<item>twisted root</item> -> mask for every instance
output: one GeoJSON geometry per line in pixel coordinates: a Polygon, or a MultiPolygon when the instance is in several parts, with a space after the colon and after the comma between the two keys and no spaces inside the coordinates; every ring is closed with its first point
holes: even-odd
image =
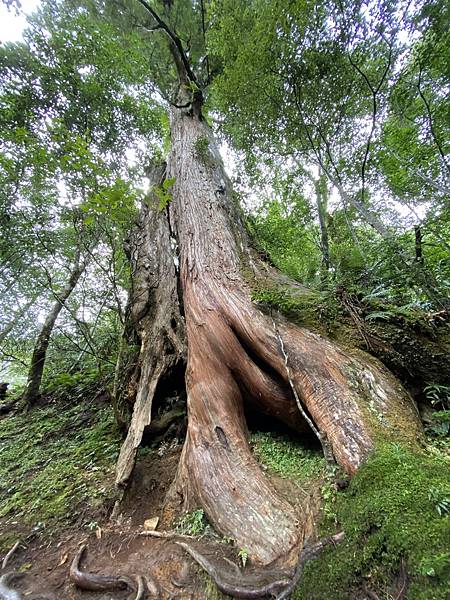
{"type": "Polygon", "coordinates": [[[69,576],[76,586],[83,590],[96,591],[100,591],[116,589],[123,589],[128,588],[133,591],[135,590],[135,585],[131,578],[124,576],[100,575],[80,570],[80,561],[86,549],[86,545],[84,543],[79,549],[72,562],[69,573],[69,576]]]}

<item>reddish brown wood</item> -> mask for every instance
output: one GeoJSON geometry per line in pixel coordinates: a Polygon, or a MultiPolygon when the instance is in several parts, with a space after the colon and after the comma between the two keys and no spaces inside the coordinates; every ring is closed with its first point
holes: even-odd
{"type": "MultiPolygon", "coordinates": [[[[250,272],[256,279],[291,285],[287,278],[262,262],[252,249],[233,200],[232,191],[209,128],[200,117],[174,109],[172,116],[172,147],[164,177],[175,178],[168,212],[144,209],[135,236],[136,254],[132,262],[134,277],[130,312],[142,344],[138,367],[138,389],[131,426],[119,460],[117,481],[124,485],[130,476],[143,429],[150,424],[152,400],[160,378],[187,354],[186,388],[188,401],[188,429],[177,475],[168,498],[171,507],[188,510],[201,506],[216,530],[234,539],[237,547],[246,549],[254,565],[294,566],[305,536],[304,525],[299,522],[292,506],[278,495],[250,452],[244,409],[246,405],[281,420],[297,431],[306,429],[297,402],[345,472],[353,473],[380,439],[411,439],[420,434],[420,426],[410,398],[391,374],[375,360],[363,354],[351,355],[317,334],[290,324],[279,315],[271,316],[262,312],[251,300],[250,272]],[[179,271],[175,268],[172,248],[175,238],[179,251],[179,271]]],[[[305,293],[301,285],[291,283],[296,294],[305,293]]]]}
{"type": "Polygon", "coordinates": [[[250,301],[251,291],[243,275],[243,269],[262,270],[249,247],[247,237],[232,199],[232,190],[210,131],[202,120],[175,110],[172,115],[172,149],[168,163],[168,176],[175,178],[170,216],[180,249],[180,274],[184,301],[188,348],[187,386],[189,417],[188,433],[172,497],[177,494],[186,509],[200,504],[218,530],[235,539],[238,546],[247,548],[252,559],[266,565],[282,556],[287,562],[302,539],[302,532],[289,505],[279,497],[258,467],[249,450],[243,405],[250,401],[269,413],[298,426],[298,410],[294,401],[279,339],[281,335],[287,353],[294,387],[323,437],[328,439],[338,463],[349,473],[354,472],[373,447],[378,430],[386,437],[419,432],[419,425],[408,397],[402,388],[378,363],[350,356],[320,336],[277,319],[276,324],[250,301]]]}

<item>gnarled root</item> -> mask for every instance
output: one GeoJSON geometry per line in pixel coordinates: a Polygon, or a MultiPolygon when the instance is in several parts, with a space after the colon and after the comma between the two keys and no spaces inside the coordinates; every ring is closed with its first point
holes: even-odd
{"type": "Polygon", "coordinates": [[[80,561],[86,549],[86,545],[84,543],[79,549],[72,562],[69,573],[69,576],[76,586],[84,590],[95,591],[101,591],[115,589],[123,589],[128,588],[134,591],[135,587],[134,582],[128,577],[122,576],[100,575],[80,570],[80,561]]]}
{"type": "Polygon", "coordinates": [[[213,580],[220,591],[235,598],[246,599],[257,599],[272,597],[278,600],[286,600],[298,584],[307,562],[316,558],[325,547],[331,544],[335,545],[344,539],[344,532],[321,539],[317,542],[305,545],[301,552],[295,569],[289,573],[285,570],[275,569],[267,569],[244,573],[237,568],[231,572],[216,564],[189,544],[181,542],[176,543],[184,548],[190,555],[208,574],[213,580]]]}
{"type": "Polygon", "coordinates": [[[276,600],[287,600],[298,584],[303,573],[305,565],[310,561],[318,557],[319,555],[325,547],[331,544],[335,545],[343,540],[345,535],[343,531],[337,534],[323,538],[312,544],[307,543],[301,551],[293,577],[289,585],[276,598],[276,600]]]}
{"type": "Polygon", "coordinates": [[[251,573],[244,574],[240,572],[226,570],[222,567],[211,560],[197,550],[191,545],[181,542],[176,542],[187,551],[190,555],[208,574],[213,580],[220,591],[235,598],[250,599],[256,599],[273,596],[285,589],[289,584],[291,580],[292,574],[284,570],[276,569],[266,569],[251,573]]]}

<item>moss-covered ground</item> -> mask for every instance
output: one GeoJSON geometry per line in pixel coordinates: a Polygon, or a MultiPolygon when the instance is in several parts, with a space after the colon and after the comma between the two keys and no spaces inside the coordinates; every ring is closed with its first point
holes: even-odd
{"type": "Polygon", "coordinates": [[[0,548],[5,549],[10,545],[12,533],[17,525],[30,531],[49,534],[79,519],[81,511],[87,516],[85,526],[93,528],[92,515],[104,502],[111,492],[114,468],[118,450],[119,436],[114,424],[112,410],[108,407],[85,401],[72,405],[60,402],[35,409],[27,414],[8,415],[0,420],[0,548]]]}
{"type": "Polygon", "coordinates": [[[407,598],[411,600],[443,600],[450,597],[450,484],[448,456],[441,452],[415,454],[401,446],[393,444],[382,447],[362,466],[351,482],[347,490],[335,494],[333,509],[325,514],[322,525],[322,534],[345,531],[345,540],[339,546],[327,548],[318,559],[308,564],[301,582],[294,596],[295,599],[321,600],[335,598],[367,598],[367,589],[381,599],[407,598]]]}

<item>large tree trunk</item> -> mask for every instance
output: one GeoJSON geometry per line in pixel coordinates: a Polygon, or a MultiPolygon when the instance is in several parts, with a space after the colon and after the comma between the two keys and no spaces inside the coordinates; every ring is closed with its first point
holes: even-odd
{"type": "Polygon", "coordinates": [[[57,319],[65,303],[76,286],[86,266],[86,262],[80,262],[80,253],[78,252],[76,257],[74,266],[70,274],[67,282],[61,292],[57,296],[48,314],[36,340],[33,352],[30,368],[28,373],[27,384],[22,399],[22,404],[26,407],[31,407],[36,400],[39,394],[45,363],[46,355],[52,332],[57,319]]]}
{"type": "MultiPolygon", "coordinates": [[[[208,518],[220,532],[234,539],[238,547],[245,548],[256,564],[293,561],[303,540],[303,533],[292,507],[280,497],[258,466],[249,448],[244,404],[278,418],[299,431],[303,426],[301,412],[312,420],[324,445],[330,447],[337,462],[351,475],[380,440],[405,438],[410,441],[419,435],[420,426],[410,398],[391,374],[372,358],[348,354],[318,335],[262,312],[251,302],[251,279],[258,281],[264,271],[266,279],[272,275],[252,252],[211,132],[202,118],[176,109],[172,114],[172,147],[167,166],[167,177],[175,178],[169,210],[171,227],[180,251],[180,286],[183,296],[188,354],[186,385],[188,401],[188,431],[177,474],[169,497],[186,510],[201,505],[208,518]]],[[[145,330],[149,336],[161,317],[157,307],[145,330]]],[[[151,395],[147,390],[147,401],[143,423],[149,423],[151,395]]],[[[150,354],[152,362],[159,358],[155,351],[150,354]]],[[[160,251],[165,246],[157,241],[160,251]]]]}

